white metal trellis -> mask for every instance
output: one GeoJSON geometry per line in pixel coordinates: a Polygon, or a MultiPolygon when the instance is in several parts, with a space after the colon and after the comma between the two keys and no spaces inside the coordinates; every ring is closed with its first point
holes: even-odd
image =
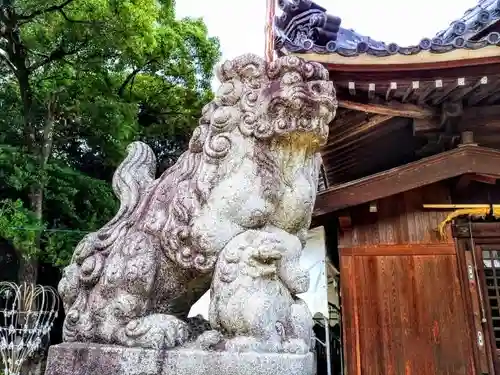
{"type": "Polygon", "coordinates": [[[5,375],[20,375],[21,368],[25,360],[42,348],[42,341],[44,337],[48,336],[59,309],[59,297],[57,292],[54,288],[24,283],[20,285],[10,282],[0,282],[0,357],[3,370],[5,375]]]}

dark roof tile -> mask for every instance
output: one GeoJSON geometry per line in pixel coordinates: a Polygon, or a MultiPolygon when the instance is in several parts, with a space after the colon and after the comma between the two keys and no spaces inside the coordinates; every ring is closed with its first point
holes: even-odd
{"type": "Polygon", "coordinates": [[[491,30],[493,25],[500,21],[500,0],[480,0],[476,6],[466,11],[463,17],[451,23],[449,27],[439,32],[432,38],[423,38],[417,46],[400,46],[394,43],[384,43],[358,33],[353,30],[342,28],[340,18],[326,12],[326,9],[310,0],[279,0],[278,4],[284,13],[276,18],[275,25],[276,36],[275,45],[278,50],[284,48],[291,52],[301,53],[312,52],[329,54],[334,53],[344,56],[356,56],[364,53],[376,56],[387,56],[395,54],[412,55],[426,50],[436,53],[443,53],[458,49],[476,49],[491,45],[500,45],[500,33],[491,30]]]}

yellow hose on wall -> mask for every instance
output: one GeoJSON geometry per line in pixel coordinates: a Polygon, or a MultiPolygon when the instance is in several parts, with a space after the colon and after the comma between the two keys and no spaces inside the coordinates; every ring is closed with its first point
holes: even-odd
{"type": "MultiPolygon", "coordinates": [[[[458,217],[467,216],[472,219],[477,219],[484,218],[492,212],[490,205],[486,207],[466,208],[458,209],[448,215],[445,220],[440,223],[438,227],[439,234],[443,239],[445,236],[446,228],[448,224],[458,217]]],[[[497,212],[500,213],[500,208],[497,208],[497,212]]]]}
{"type": "Polygon", "coordinates": [[[487,216],[491,216],[495,218],[500,218],[500,204],[492,204],[494,205],[486,204],[424,204],[423,207],[429,209],[456,209],[452,212],[438,225],[438,230],[441,237],[445,237],[446,226],[458,217],[466,216],[472,219],[483,219],[487,216]]]}

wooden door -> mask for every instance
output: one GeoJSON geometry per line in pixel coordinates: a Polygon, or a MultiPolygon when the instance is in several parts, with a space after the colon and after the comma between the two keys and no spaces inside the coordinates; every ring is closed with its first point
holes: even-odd
{"type": "Polygon", "coordinates": [[[500,237],[496,239],[496,243],[486,244],[478,244],[474,246],[479,274],[482,290],[480,291],[483,297],[481,302],[484,316],[485,330],[488,336],[485,341],[488,346],[491,358],[496,370],[496,374],[500,374],[500,279],[500,237]]]}
{"type": "Polygon", "coordinates": [[[472,323],[478,333],[482,333],[484,341],[479,347],[479,352],[484,351],[484,359],[491,368],[488,373],[500,374],[500,223],[488,222],[471,223],[467,222],[459,222],[453,226],[453,232],[459,245],[459,249],[463,250],[465,266],[471,268],[474,274],[468,276],[470,280],[478,280],[476,288],[471,288],[470,298],[472,302],[471,309],[473,313],[472,323]]]}
{"type": "Polygon", "coordinates": [[[474,246],[470,247],[470,241],[457,240],[457,244],[459,269],[461,276],[466,314],[471,333],[473,352],[476,364],[476,368],[479,374],[495,374],[493,361],[493,357],[491,353],[490,340],[488,336],[489,330],[487,323],[483,297],[481,292],[483,287],[482,281],[479,276],[476,253],[471,251],[474,246]]]}
{"type": "Polygon", "coordinates": [[[349,375],[432,375],[436,374],[463,375],[475,374],[470,335],[466,321],[457,264],[456,250],[453,244],[415,245],[406,246],[392,245],[341,249],[341,278],[345,360],[349,375]]]}

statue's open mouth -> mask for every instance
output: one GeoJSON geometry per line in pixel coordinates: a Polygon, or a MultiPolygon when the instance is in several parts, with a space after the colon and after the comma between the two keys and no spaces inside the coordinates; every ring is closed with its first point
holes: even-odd
{"type": "Polygon", "coordinates": [[[277,274],[277,268],[276,264],[263,264],[259,266],[259,268],[260,274],[264,277],[271,277],[277,274]]]}
{"type": "Polygon", "coordinates": [[[322,145],[326,143],[328,136],[328,127],[329,123],[334,117],[336,109],[336,102],[333,100],[330,91],[331,87],[312,82],[305,84],[299,84],[274,91],[268,106],[268,113],[271,114],[271,120],[276,134],[279,135],[293,138],[294,143],[298,142],[303,144],[322,145]]]}

